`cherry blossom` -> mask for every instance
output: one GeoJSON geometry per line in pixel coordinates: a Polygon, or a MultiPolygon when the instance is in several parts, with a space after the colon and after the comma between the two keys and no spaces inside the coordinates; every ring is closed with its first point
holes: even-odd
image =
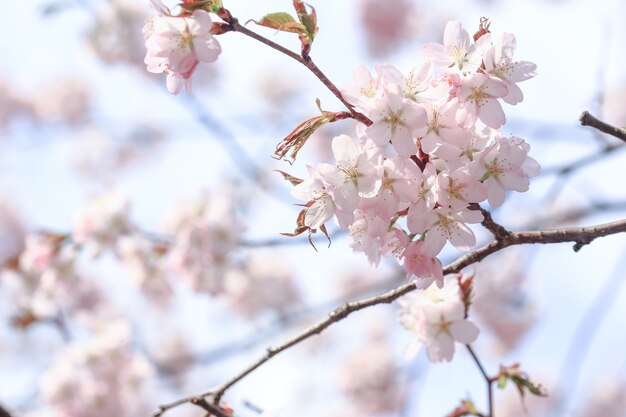
{"type": "Polygon", "coordinates": [[[427,288],[435,281],[438,287],[443,287],[443,270],[440,262],[429,253],[424,250],[425,241],[416,241],[409,244],[403,252],[403,259],[405,268],[409,277],[415,277],[418,288],[427,288]]]}
{"type": "Polygon", "coordinates": [[[476,71],[482,62],[482,50],[489,45],[490,36],[482,36],[475,44],[470,44],[470,36],[459,21],[451,21],[446,24],[444,32],[444,41],[443,45],[435,43],[427,43],[422,50],[423,54],[428,58],[430,58],[435,65],[447,67],[454,66],[463,71],[470,73],[476,71]]]}
{"type": "Polygon", "coordinates": [[[41,385],[43,400],[54,416],[73,417],[97,417],[103,415],[113,415],[121,417],[147,414],[149,410],[144,394],[145,381],[151,374],[151,368],[147,361],[132,350],[130,329],[124,322],[114,321],[100,327],[92,339],[85,343],[70,344],[58,354],[51,368],[42,376],[41,385]]]}
{"type": "Polygon", "coordinates": [[[509,189],[521,192],[527,191],[529,187],[529,178],[539,174],[539,166],[533,159],[527,156],[529,149],[528,144],[519,138],[507,139],[499,136],[494,142],[477,155],[476,160],[471,164],[471,168],[475,175],[481,176],[487,189],[487,197],[490,204],[495,207],[501,206],[505,198],[505,190],[509,189]]]}
{"type": "Polygon", "coordinates": [[[403,98],[399,89],[398,87],[393,91],[387,88],[383,98],[376,99],[367,113],[372,119],[374,123],[366,129],[366,135],[378,146],[384,146],[390,141],[398,154],[403,157],[408,157],[417,153],[417,147],[416,138],[422,135],[426,128],[427,120],[426,114],[423,108],[411,101],[403,98]]]}
{"type": "Polygon", "coordinates": [[[465,307],[458,293],[458,287],[454,281],[448,281],[441,289],[431,286],[422,292],[407,295],[400,299],[401,310],[399,314],[399,320],[404,327],[413,333],[411,341],[407,347],[405,352],[408,357],[414,356],[423,345],[428,357],[431,362],[451,361],[455,350],[455,343],[469,344],[476,340],[479,330],[475,324],[465,318],[465,307]]]}
{"type": "Polygon", "coordinates": [[[119,236],[128,233],[131,227],[128,217],[130,207],[127,199],[120,194],[115,192],[112,192],[93,198],[88,205],[78,210],[75,216],[72,236],[75,243],[88,245],[90,251],[93,255],[97,255],[104,249],[110,248],[114,247],[119,236]]]}
{"type": "Polygon", "coordinates": [[[468,79],[462,79],[457,96],[459,101],[460,107],[457,117],[457,121],[465,126],[472,126],[478,118],[488,126],[496,129],[503,125],[506,120],[504,112],[501,105],[497,99],[507,96],[508,92],[507,84],[499,79],[490,77],[481,73],[477,73],[468,79]]]}
{"type": "Polygon", "coordinates": [[[167,86],[169,93],[178,94],[184,87],[189,93],[191,89],[191,77],[200,62],[210,63],[216,61],[222,49],[217,41],[210,33],[212,23],[209,13],[203,10],[196,10],[189,16],[172,16],[169,10],[158,0],[151,0],[151,5],[155,15],[146,24],[144,28],[145,43],[147,51],[145,62],[150,73],[167,73],[167,86]]]}
{"type": "Polygon", "coordinates": [[[503,33],[497,40],[495,44],[485,52],[484,60],[485,68],[487,73],[502,80],[506,83],[508,94],[502,99],[509,104],[519,104],[523,99],[523,93],[516,83],[530,79],[536,75],[536,64],[525,61],[513,62],[513,56],[516,46],[515,36],[510,33],[503,33]]]}

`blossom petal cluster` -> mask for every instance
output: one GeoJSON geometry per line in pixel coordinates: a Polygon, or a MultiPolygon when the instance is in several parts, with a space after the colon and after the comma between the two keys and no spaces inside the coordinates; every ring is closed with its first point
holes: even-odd
{"type": "Polygon", "coordinates": [[[431,362],[451,361],[455,350],[455,343],[469,344],[476,340],[479,333],[478,327],[472,322],[465,318],[466,308],[459,290],[458,284],[450,279],[443,288],[430,287],[424,291],[410,294],[400,299],[401,310],[399,317],[401,324],[408,330],[412,332],[412,338],[405,352],[408,357],[412,357],[424,346],[428,357],[431,362]]]}
{"type": "Polygon", "coordinates": [[[215,62],[221,52],[221,46],[211,33],[212,21],[209,13],[203,10],[195,10],[192,14],[184,13],[178,16],[173,16],[168,8],[159,0],[150,0],[153,15],[146,23],[143,29],[147,53],[144,61],[149,72],[156,73],[164,73],[168,76],[166,82],[169,93],[178,94],[184,87],[187,92],[191,92],[191,78],[198,65],[202,62],[209,63],[215,62]]]}
{"type": "Polygon", "coordinates": [[[52,416],[75,417],[94,417],[105,415],[124,417],[145,414],[149,411],[147,405],[142,399],[141,391],[146,389],[146,381],[151,375],[151,366],[145,358],[133,350],[130,327],[121,321],[113,321],[96,331],[94,338],[85,343],[72,343],[59,353],[50,369],[42,376],[41,385],[43,401],[49,408],[52,416]]]}
{"type": "Polygon", "coordinates": [[[351,248],[365,254],[372,265],[377,265],[384,256],[395,257],[411,277],[417,279],[419,287],[425,288],[434,282],[443,286],[442,266],[436,257],[448,242],[459,250],[466,251],[477,243],[470,225],[483,222],[483,216],[476,205],[487,201],[493,208],[503,205],[507,190],[528,191],[530,178],[539,174],[539,164],[528,155],[529,145],[521,138],[504,136],[499,129],[505,122],[503,103],[513,105],[523,100],[518,83],[535,76],[536,64],[513,60],[516,43],[514,35],[506,33],[497,38],[485,30],[474,42],[458,20],[446,25],[443,44],[426,44],[422,52],[427,59],[407,74],[388,64],[376,66],[374,73],[361,66],[354,70],[354,84],[343,88],[342,93],[372,124],[358,124],[354,135],[339,135],[332,140],[332,149],[335,161],[308,167],[309,176],[293,188],[291,195],[306,202],[298,223],[312,230],[323,228],[324,224],[335,217],[340,227],[349,230],[351,248]]]}

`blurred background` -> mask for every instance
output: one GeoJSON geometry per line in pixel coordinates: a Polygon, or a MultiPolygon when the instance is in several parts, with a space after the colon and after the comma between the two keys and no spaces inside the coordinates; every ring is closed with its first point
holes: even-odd
{"type": "MultiPolygon", "coordinates": [[[[142,28],[150,10],[142,0],[32,0],[4,4],[0,47],[0,265],[0,404],[14,416],[148,416],[162,403],[199,392],[228,379],[275,343],[294,335],[342,303],[382,292],[405,282],[403,274],[392,262],[372,269],[363,255],[352,253],[344,234],[333,225],[330,249],[324,237],[315,235],[316,252],[304,236],[289,239],[278,234],[293,231],[298,209],[277,169],[304,178],[307,164],[329,160],[332,137],[355,130],[353,121],[334,123],[316,131],[293,166],[271,158],[276,144],[303,120],[317,115],[316,97],[324,110],[343,111],[343,107],[307,69],[261,44],[234,32],[219,36],[223,51],[216,64],[201,66],[194,75],[194,94],[168,95],[163,77],[145,71],[142,28]],[[80,234],[96,238],[80,243],[80,234]]],[[[319,32],[310,56],[338,87],[350,83],[354,66],[390,62],[405,73],[422,59],[419,50],[423,42],[440,42],[446,21],[457,18],[473,34],[482,15],[491,18],[493,33],[512,32],[517,38],[516,58],[537,63],[539,76],[522,84],[524,103],[505,107],[507,122],[502,131],[525,138],[543,171],[526,194],[513,195],[492,215],[511,231],[602,223],[623,218],[626,211],[624,144],[577,123],[583,109],[616,126],[626,126],[626,4],[621,0],[348,0],[333,2],[310,0],[318,15],[319,32]]],[[[482,329],[475,346],[489,373],[497,373],[499,364],[516,364],[548,389],[550,397],[520,400],[513,386],[495,392],[496,416],[626,416],[626,290],[626,237],[619,235],[599,239],[575,254],[570,244],[508,248],[474,267],[476,298],[469,317],[482,329]]],[[[401,354],[411,335],[398,324],[396,303],[364,310],[277,357],[229,391],[225,400],[241,416],[256,416],[262,411],[280,410],[284,416],[445,416],[467,397],[486,410],[485,384],[466,351],[459,349],[452,363],[431,365],[423,352],[409,361],[401,354]]],[[[292,11],[291,1],[223,1],[241,23],[277,11],[292,11]]],[[[298,52],[298,37],[249,24],[250,28],[298,52]]],[[[184,406],[166,413],[172,416],[202,416],[196,407],[184,406]]],[[[441,258],[445,265],[461,254],[447,247],[441,258]]],[[[487,243],[492,236],[477,227],[479,241],[487,243]]]]}

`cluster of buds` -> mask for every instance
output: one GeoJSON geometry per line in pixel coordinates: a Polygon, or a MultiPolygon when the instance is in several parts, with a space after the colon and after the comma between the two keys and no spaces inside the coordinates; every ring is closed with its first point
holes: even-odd
{"type": "Polygon", "coordinates": [[[488,22],[482,21],[474,43],[458,21],[447,23],[443,44],[425,44],[422,52],[428,59],[406,75],[391,65],[377,66],[375,76],[362,66],[354,71],[355,84],[342,89],[343,95],[372,123],[357,125],[355,136],[341,135],[332,140],[335,164],[322,163],[308,169],[310,177],[304,180],[289,178],[295,185],[291,195],[306,202],[298,220],[297,232],[326,230],[325,224],[335,216],[341,228],[348,229],[352,249],[365,253],[372,265],[378,265],[381,256],[394,256],[406,269],[408,276],[417,278],[419,288],[426,288],[433,282],[443,286],[442,266],[436,258],[447,242],[461,250],[469,250],[477,241],[468,224],[481,223],[484,219],[476,204],[486,201],[493,207],[503,205],[506,190],[528,191],[529,178],[539,173],[539,164],[528,156],[529,146],[521,137],[504,137],[498,129],[506,122],[501,101],[515,105],[524,98],[517,83],[535,76],[534,63],[512,60],[516,44],[514,35],[506,33],[495,39],[488,30],[488,22]]]}

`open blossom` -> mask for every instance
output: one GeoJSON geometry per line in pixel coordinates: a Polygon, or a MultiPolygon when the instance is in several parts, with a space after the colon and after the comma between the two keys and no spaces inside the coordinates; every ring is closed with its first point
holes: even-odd
{"type": "Polygon", "coordinates": [[[475,174],[482,177],[487,190],[487,197],[490,204],[495,207],[501,206],[505,198],[505,190],[509,189],[521,192],[527,191],[529,187],[529,178],[539,174],[539,167],[535,160],[527,156],[529,149],[528,144],[519,138],[507,139],[499,136],[493,143],[478,154],[476,160],[472,163],[471,168],[475,174]]]}
{"type": "Polygon", "coordinates": [[[516,47],[516,43],[515,36],[510,33],[504,33],[498,39],[494,45],[486,51],[484,59],[485,69],[487,73],[500,79],[505,82],[509,93],[503,97],[504,101],[510,104],[517,104],[523,100],[523,94],[517,83],[523,81],[530,79],[536,75],[536,64],[525,61],[513,62],[513,54],[516,47]]]}
{"type": "Polygon", "coordinates": [[[184,87],[189,93],[191,89],[191,76],[200,62],[210,63],[216,61],[221,51],[220,45],[210,32],[212,23],[209,13],[203,10],[196,10],[191,15],[179,16],[172,16],[169,10],[158,0],[151,0],[152,9],[156,13],[146,24],[144,28],[145,43],[147,51],[145,62],[150,73],[167,73],[167,86],[169,93],[178,94],[184,87]]]}
{"type": "Polygon", "coordinates": [[[490,36],[483,36],[475,43],[471,45],[469,33],[464,29],[459,21],[451,21],[446,24],[444,32],[444,45],[436,43],[429,43],[423,46],[422,52],[437,65],[447,67],[453,66],[463,71],[470,72],[476,71],[482,62],[482,53],[485,47],[489,45],[490,36]]]}
{"type": "Polygon", "coordinates": [[[443,271],[441,263],[431,254],[425,251],[423,241],[416,241],[409,244],[403,252],[403,260],[405,268],[409,277],[414,277],[418,288],[427,288],[435,281],[438,287],[443,287],[443,271]]]}
{"type": "Polygon", "coordinates": [[[498,99],[507,96],[508,92],[507,84],[498,78],[493,78],[477,72],[472,78],[460,80],[461,82],[457,96],[461,107],[457,115],[457,121],[465,126],[471,126],[478,119],[488,126],[496,129],[503,125],[506,120],[504,112],[498,99]]]}
{"type": "Polygon", "coordinates": [[[393,89],[386,89],[383,98],[375,99],[367,113],[374,123],[365,130],[367,136],[378,146],[383,147],[390,141],[398,154],[403,157],[410,157],[418,152],[416,138],[425,133],[427,121],[425,110],[414,102],[404,98],[399,88],[393,89]]]}
{"type": "Polygon", "coordinates": [[[414,356],[422,346],[426,349],[427,356],[431,362],[451,361],[455,350],[455,343],[469,344],[475,341],[479,333],[478,327],[472,322],[465,318],[465,307],[460,297],[457,284],[453,281],[447,281],[442,289],[431,286],[422,292],[409,294],[400,299],[401,310],[399,314],[399,320],[406,329],[412,332],[412,339],[405,351],[408,357],[414,356]]]}
{"type": "Polygon", "coordinates": [[[334,216],[336,211],[335,205],[329,191],[331,187],[325,183],[318,171],[309,166],[308,169],[310,177],[294,187],[291,193],[295,198],[308,202],[304,220],[304,225],[312,229],[318,229],[334,216]]]}

